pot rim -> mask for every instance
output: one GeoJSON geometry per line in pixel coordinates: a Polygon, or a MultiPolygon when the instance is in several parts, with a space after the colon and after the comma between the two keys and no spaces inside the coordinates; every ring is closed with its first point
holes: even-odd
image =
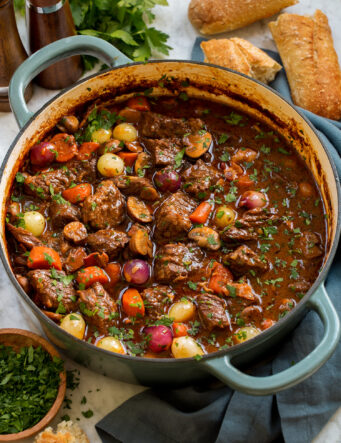
{"type": "MultiPolygon", "coordinates": [[[[166,60],[150,60],[147,64],[172,63],[182,63],[198,65],[205,69],[207,66],[226,71],[245,78],[249,81],[255,83],[264,88],[285,102],[310,128],[318,139],[326,154],[333,172],[333,177],[337,185],[337,192],[338,210],[335,237],[330,249],[329,255],[323,266],[321,271],[313,284],[308,291],[300,301],[291,311],[272,326],[253,338],[239,344],[204,355],[200,358],[200,362],[223,357],[229,353],[232,357],[236,356],[261,343],[265,342],[278,331],[282,328],[285,323],[290,323],[291,318],[299,311],[305,309],[308,301],[311,296],[324,281],[335,256],[341,232],[341,197],[340,182],[334,161],[328,150],[327,150],[316,129],[307,117],[291,103],[278,92],[271,87],[234,70],[213,64],[189,60],[168,59],[166,60]]],[[[132,360],[139,363],[154,364],[166,364],[179,365],[193,361],[195,361],[194,358],[183,358],[179,359],[171,358],[153,358],[134,356],[123,354],[114,353],[97,347],[66,332],[44,314],[42,313],[40,309],[31,299],[22,288],[15,277],[8,261],[2,244],[1,243],[0,256],[5,269],[9,277],[17,291],[24,300],[33,310],[38,319],[48,323],[50,327],[55,328],[59,333],[75,340],[89,350],[102,352],[113,357],[126,360],[132,360]]],[[[19,131],[10,146],[4,158],[0,168],[1,182],[7,161],[21,136],[38,115],[42,114],[49,105],[59,98],[73,89],[93,78],[98,77],[106,73],[131,66],[144,65],[144,62],[133,62],[127,64],[116,66],[90,75],[63,89],[49,100],[37,111],[32,116],[19,131]]]]}

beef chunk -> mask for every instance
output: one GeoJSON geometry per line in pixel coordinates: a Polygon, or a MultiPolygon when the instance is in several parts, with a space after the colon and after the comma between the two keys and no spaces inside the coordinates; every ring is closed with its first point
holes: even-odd
{"type": "Polygon", "coordinates": [[[179,140],[175,139],[144,139],[143,141],[146,148],[151,155],[153,160],[153,163],[157,166],[162,166],[173,165],[175,162],[175,156],[180,152],[181,148],[179,140]]]}
{"type": "Polygon", "coordinates": [[[166,243],[172,240],[179,240],[186,236],[192,224],[189,218],[190,215],[193,211],[196,205],[193,200],[180,191],[179,191],[166,199],[158,209],[155,215],[155,219],[156,221],[154,234],[157,241],[161,243],[166,243]]]}
{"type": "Polygon", "coordinates": [[[34,301],[40,306],[46,309],[52,309],[62,314],[73,311],[77,309],[76,294],[72,282],[63,271],[57,271],[53,269],[49,270],[42,270],[39,269],[31,271],[27,274],[31,285],[34,291],[34,301]]]}
{"type": "Polygon", "coordinates": [[[158,199],[159,195],[157,191],[149,179],[143,177],[131,176],[126,176],[122,175],[117,177],[115,181],[116,185],[123,193],[127,195],[134,194],[134,196],[140,197],[141,199],[149,201],[153,201],[158,199]]]}
{"type": "Polygon", "coordinates": [[[226,307],[224,300],[215,295],[205,294],[201,294],[196,298],[198,309],[199,317],[204,328],[210,331],[216,327],[223,329],[229,326],[229,321],[225,311],[226,307]]]}
{"type": "Polygon", "coordinates": [[[69,171],[62,169],[44,172],[33,176],[27,176],[24,183],[25,191],[30,195],[43,199],[51,199],[51,190],[53,194],[58,194],[70,186],[71,182],[75,180],[76,176],[69,171]]]}
{"type": "Polygon", "coordinates": [[[305,293],[309,290],[312,285],[312,283],[308,282],[305,280],[300,280],[289,285],[288,288],[292,291],[296,293],[305,293]]]}
{"type": "Polygon", "coordinates": [[[74,248],[70,249],[69,253],[66,258],[64,262],[64,268],[65,268],[67,272],[72,273],[76,271],[81,268],[84,264],[84,260],[87,255],[85,249],[81,247],[76,247],[78,248],[74,248]]]}
{"type": "Polygon", "coordinates": [[[240,229],[232,226],[228,229],[225,230],[220,233],[220,238],[227,244],[242,243],[246,241],[255,240],[257,239],[257,234],[255,231],[248,229],[240,229]]]}
{"type": "Polygon", "coordinates": [[[203,160],[199,159],[195,164],[191,166],[182,173],[182,178],[185,184],[184,189],[189,193],[199,198],[202,198],[210,194],[210,190],[209,189],[211,186],[216,184],[220,177],[220,173],[214,167],[206,165],[203,160]]]}
{"type": "Polygon", "coordinates": [[[306,232],[302,232],[302,236],[299,241],[299,248],[302,252],[303,256],[307,259],[313,259],[319,257],[323,255],[323,251],[321,247],[321,241],[318,235],[314,233],[309,231],[304,231],[306,232]]]}
{"type": "Polygon", "coordinates": [[[156,286],[145,289],[142,293],[142,299],[143,297],[145,307],[147,311],[147,315],[153,320],[157,320],[167,313],[166,312],[169,306],[174,300],[174,294],[170,287],[161,285],[156,286]]]}
{"type": "Polygon", "coordinates": [[[104,334],[108,333],[108,329],[115,324],[114,315],[117,311],[117,306],[115,302],[99,282],[95,282],[89,289],[78,291],[79,299],[79,307],[89,324],[95,326],[100,333],[104,334]]]}
{"type": "Polygon", "coordinates": [[[43,244],[57,251],[61,256],[62,262],[64,261],[64,256],[72,247],[72,245],[67,241],[65,239],[63,235],[52,231],[45,231],[40,237],[41,240],[43,244]]]}
{"type": "Polygon", "coordinates": [[[110,259],[115,258],[124,247],[129,241],[129,237],[126,233],[112,229],[104,229],[88,235],[87,242],[89,246],[93,251],[104,252],[108,255],[110,259]]]}
{"type": "Polygon", "coordinates": [[[94,156],[93,158],[85,160],[81,160],[73,159],[66,163],[65,165],[68,169],[70,173],[76,177],[75,182],[79,183],[80,182],[91,182],[95,181],[96,177],[97,165],[97,160],[94,156]]]}
{"type": "Polygon", "coordinates": [[[112,180],[105,180],[98,186],[95,193],[84,200],[82,211],[82,218],[85,223],[89,223],[93,228],[102,229],[109,227],[115,227],[123,222],[125,215],[125,202],[122,195],[112,180]]]}
{"type": "Polygon", "coordinates": [[[267,261],[262,261],[256,253],[251,249],[248,246],[242,245],[232,252],[224,256],[224,261],[236,276],[244,275],[250,271],[253,271],[262,273],[267,271],[269,266],[267,261]]]}
{"type": "Polygon", "coordinates": [[[170,117],[151,112],[143,112],[139,122],[139,134],[143,137],[160,139],[165,138],[183,137],[186,133],[193,133],[199,131],[204,126],[204,122],[200,119],[196,118],[191,118],[187,120],[170,117]]]}
{"type": "Polygon", "coordinates": [[[24,276],[19,274],[15,274],[15,276],[18,282],[23,289],[26,293],[29,293],[30,289],[30,285],[29,280],[28,278],[24,276]]]}
{"type": "Polygon", "coordinates": [[[41,246],[42,242],[32,234],[32,233],[21,227],[16,227],[13,225],[8,223],[7,226],[6,224],[8,230],[18,242],[22,244],[25,248],[29,250],[33,248],[35,246],[41,246]]]}
{"type": "Polygon", "coordinates": [[[80,217],[80,212],[78,208],[74,206],[67,202],[65,203],[60,203],[53,201],[49,208],[49,215],[52,221],[52,225],[56,228],[62,228],[67,224],[74,221],[78,221],[80,217]]]}
{"type": "Polygon", "coordinates": [[[241,217],[238,221],[241,227],[245,228],[255,227],[259,227],[265,225],[273,225],[279,223],[280,219],[276,214],[275,209],[270,209],[265,210],[262,208],[254,208],[256,209],[249,210],[244,213],[242,219],[241,217]]]}
{"type": "Polygon", "coordinates": [[[192,245],[185,245],[181,243],[175,244],[167,244],[159,249],[156,256],[154,271],[155,280],[161,283],[170,283],[180,281],[187,277],[196,273],[201,269],[204,256],[203,252],[199,247],[192,245]]]}

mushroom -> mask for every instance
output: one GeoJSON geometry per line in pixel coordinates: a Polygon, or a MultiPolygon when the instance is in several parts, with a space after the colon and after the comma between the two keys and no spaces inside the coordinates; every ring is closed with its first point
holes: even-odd
{"type": "Polygon", "coordinates": [[[148,231],[142,227],[138,226],[139,225],[134,225],[129,232],[130,239],[129,243],[129,247],[132,252],[136,254],[143,255],[143,256],[147,255],[151,258],[153,256],[152,245],[153,247],[151,240],[150,240],[148,231]]]}
{"type": "Polygon", "coordinates": [[[200,227],[192,229],[189,233],[188,236],[190,239],[195,241],[198,245],[198,246],[213,250],[217,250],[221,247],[221,242],[218,233],[214,229],[204,226],[205,227],[200,227]]]}
{"type": "Polygon", "coordinates": [[[144,176],[145,174],[145,169],[151,167],[151,158],[147,153],[143,152],[142,152],[138,154],[135,164],[134,168],[135,172],[138,176],[144,176]]]}
{"type": "Polygon", "coordinates": [[[141,200],[134,196],[129,196],[127,200],[127,210],[130,217],[139,222],[146,223],[150,223],[153,219],[153,218],[149,210],[147,205],[141,200]]]}

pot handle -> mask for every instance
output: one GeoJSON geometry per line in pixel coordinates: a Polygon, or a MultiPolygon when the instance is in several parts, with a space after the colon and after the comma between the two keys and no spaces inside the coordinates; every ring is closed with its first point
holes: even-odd
{"type": "Polygon", "coordinates": [[[9,87],[9,98],[11,107],[20,129],[29,121],[33,114],[28,109],[25,101],[24,94],[26,88],[33,78],[49,66],[54,63],[74,55],[90,55],[98,58],[110,66],[117,66],[126,64],[132,61],[112,45],[106,41],[92,36],[73,36],[58,40],[42,48],[33,54],[20,65],[15,72],[11,80],[9,87]]]}
{"type": "Polygon", "coordinates": [[[322,340],[312,352],[299,362],[285,370],[279,373],[270,376],[258,377],[248,375],[238,370],[232,363],[229,356],[225,356],[217,359],[202,361],[201,364],[205,369],[226,384],[232,388],[247,394],[256,395],[268,395],[292,387],[306,379],[320,368],[330,357],[334,351],[340,339],[340,322],[336,311],[329,297],[323,283],[310,298],[307,303],[313,309],[319,314],[324,326],[324,334],[322,340]]]}

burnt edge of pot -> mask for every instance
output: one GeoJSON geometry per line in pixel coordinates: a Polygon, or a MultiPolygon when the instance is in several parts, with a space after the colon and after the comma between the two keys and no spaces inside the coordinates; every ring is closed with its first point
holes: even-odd
{"type": "MultiPolygon", "coordinates": [[[[341,231],[341,199],[340,182],[334,162],[329,152],[325,147],[316,129],[308,119],[292,104],[274,89],[269,86],[238,72],[212,64],[183,60],[154,60],[147,63],[157,64],[176,63],[205,66],[233,73],[259,85],[278,97],[295,111],[310,128],[318,139],[326,154],[333,172],[334,179],[337,185],[338,217],[337,217],[334,241],[330,245],[331,239],[327,237],[329,249],[328,257],[325,261],[321,272],[309,290],[293,310],[271,327],[252,339],[223,350],[204,355],[200,361],[218,358],[230,353],[232,358],[244,352],[249,348],[266,342],[282,328],[282,324],[287,322],[300,311],[305,311],[307,302],[311,295],[324,280],[330,267],[336,252],[341,231]]],[[[159,81],[146,80],[135,83],[133,76],[126,76],[126,85],[121,87],[105,88],[99,92],[95,91],[85,100],[81,94],[78,98],[78,103],[68,109],[73,112],[96,99],[102,100],[111,96],[143,92],[147,89],[158,86],[159,81]]],[[[111,71],[133,66],[144,65],[143,61],[125,64],[93,74],[62,90],[42,106],[19,131],[8,150],[1,165],[0,172],[2,177],[8,159],[22,134],[29,125],[51,104],[66,93],[93,78],[110,76],[111,71]]],[[[40,310],[22,288],[16,279],[7,259],[7,243],[5,239],[4,243],[5,247],[0,249],[0,257],[8,275],[20,295],[33,310],[36,316],[44,321],[67,337],[71,337],[90,350],[95,349],[94,345],[90,344],[71,335],[63,330],[59,326],[46,316],[40,310]]],[[[261,113],[281,128],[287,127],[285,122],[255,101],[214,85],[207,85],[206,91],[215,95],[224,95],[245,104],[261,113]]],[[[192,358],[181,359],[167,358],[152,358],[115,354],[116,358],[132,360],[143,363],[156,364],[170,363],[174,365],[196,360],[192,358]]],[[[10,179],[6,185],[5,193],[8,201],[9,191],[12,186],[15,174],[20,167],[33,139],[28,139],[25,146],[17,160],[17,166],[11,173],[10,179]]],[[[293,120],[289,133],[291,138],[299,138],[301,144],[309,148],[309,144],[293,120]]],[[[183,85],[183,80],[174,79],[166,85],[171,93],[185,91],[187,87],[183,85]]],[[[45,124],[45,135],[57,123],[57,119],[49,118],[45,124]]],[[[323,179],[323,184],[327,183],[321,164],[314,153],[315,164],[323,179]]],[[[190,86],[202,89],[202,85],[190,79],[190,86]]],[[[329,192],[325,197],[329,206],[329,214],[332,204],[329,192]]],[[[101,351],[113,357],[113,353],[102,349],[101,351]]],[[[7,208],[3,205],[2,212],[7,208]]],[[[303,158],[306,164],[308,159],[303,158]]],[[[232,85],[228,83],[226,88],[232,85]]]]}

